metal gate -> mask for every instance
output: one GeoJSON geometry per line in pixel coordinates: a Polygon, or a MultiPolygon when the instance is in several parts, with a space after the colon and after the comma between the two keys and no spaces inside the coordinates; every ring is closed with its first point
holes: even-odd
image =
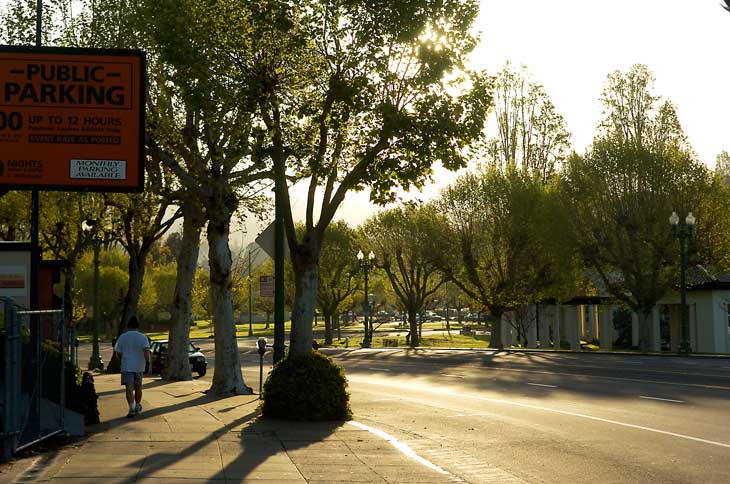
{"type": "Polygon", "coordinates": [[[64,422],[66,362],[68,354],[66,329],[62,310],[25,311],[14,305],[10,299],[0,298],[1,313],[3,317],[0,332],[0,345],[2,368],[0,383],[0,404],[1,408],[0,437],[2,444],[2,459],[7,460],[16,452],[64,431],[64,422]]]}

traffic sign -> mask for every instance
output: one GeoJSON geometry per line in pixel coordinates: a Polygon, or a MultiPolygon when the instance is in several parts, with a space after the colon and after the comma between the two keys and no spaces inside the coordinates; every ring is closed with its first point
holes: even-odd
{"type": "Polygon", "coordinates": [[[259,285],[260,289],[260,297],[274,297],[274,276],[267,276],[265,275],[260,277],[259,285]]]}

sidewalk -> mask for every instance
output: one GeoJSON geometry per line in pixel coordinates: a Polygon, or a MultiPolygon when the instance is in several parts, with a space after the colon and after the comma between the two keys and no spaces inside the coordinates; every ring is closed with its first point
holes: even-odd
{"type": "Polygon", "coordinates": [[[143,412],[131,419],[126,419],[127,407],[118,375],[96,375],[95,379],[102,424],[86,428],[90,436],[82,446],[60,452],[55,458],[19,478],[17,482],[44,482],[56,484],[106,484],[157,483],[173,484],[220,483],[296,484],[303,483],[321,484],[351,482],[382,483],[437,483],[454,482],[454,477],[431,469],[406,456],[381,437],[346,423],[307,423],[261,419],[257,410],[258,396],[238,396],[215,400],[202,393],[210,385],[207,380],[168,383],[155,378],[144,379],[143,412]]]}

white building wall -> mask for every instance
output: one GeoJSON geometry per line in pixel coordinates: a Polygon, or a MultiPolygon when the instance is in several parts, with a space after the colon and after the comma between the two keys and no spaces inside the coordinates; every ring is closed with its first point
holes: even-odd
{"type": "Polygon", "coordinates": [[[539,311],[539,324],[540,328],[539,335],[540,348],[545,349],[550,349],[550,326],[551,322],[555,317],[556,306],[541,306],[538,307],[539,311]]]}
{"type": "Polygon", "coordinates": [[[713,308],[714,314],[713,323],[713,334],[715,342],[715,352],[720,353],[730,353],[730,334],[728,330],[728,304],[730,304],[730,291],[713,291],[712,295],[713,299],[713,308]]]}
{"type": "Polygon", "coordinates": [[[598,308],[598,331],[600,348],[604,350],[611,350],[615,337],[613,323],[613,307],[609,305],[600,305],[598,308]]]}
{"type": "Polygon", "coordinates": [[[715,314],[712,293],[708,291],[696,292],[687,294],[687,299],[690,324],[691,348],[693,352],[716,352],[715,347],[714,322],[715,314]]]}
{"type": "Polygon", "coordinates": [[[564,306],[564,313],[565,318],[563,323],[565,338],[569,342],[571,351],[580,351],[581,321],[581,313],[580,306],[576,305],[564,306]]]}
{"type": "Polygon", "coordinates": [[[652,333],[651,351],[656,352],[660,352],[661,350],[660,307],[659,304],[653,307],[651,315],[652,333]]]}

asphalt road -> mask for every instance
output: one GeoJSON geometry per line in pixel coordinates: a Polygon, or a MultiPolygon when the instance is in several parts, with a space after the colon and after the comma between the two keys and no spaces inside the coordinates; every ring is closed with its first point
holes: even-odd
{"type": "MultiPolygon", "coordinates": [[[[424,350],[324,350],[345,368],[350,384],[351,398],[356,420],[394,435],[408,444],[419,455],[470,483],[670,483],[730,483],[730,359],[602,355],[592,354],[424,350]]],[[[240,341],[245,381],[258,390],[258,356],[253,351],[254,341],[240,341]]],[[[213,369],[213,342],[198,343],[209,358],[209,368],[213,369]]],[[[266,372],[272,355],[266,356],[266,372]]]]}

